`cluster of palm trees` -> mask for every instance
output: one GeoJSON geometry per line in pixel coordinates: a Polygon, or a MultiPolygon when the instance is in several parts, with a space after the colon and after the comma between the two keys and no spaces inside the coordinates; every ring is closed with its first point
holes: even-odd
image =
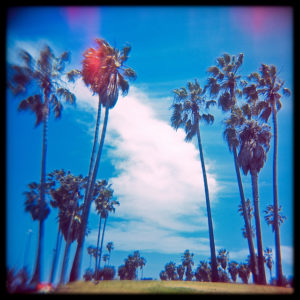
{"type": "Polygon", "coordinates": [[[190,141],[196,135],[197,139],[202,169],[206,201],[211,257],[212,281],[219,281],[215,248],[213,225],[208,186],[199,125],[201,120],[209,124],[214,123],[214,116],[208,112],[211,105],[218,105],[225,114],[224,123],[225,127],[223,135],[233,155],[241,201],[241,211],[245,221],[244,235],[248,241],[251,270],[255,283],[266,284],[259,206],[258,175],[266,160],[272,136],[270,127],[267,123],[272,113],[273,123],[274,151],[273,158],[273,205],[269,205],[266,210],[266,221],[271,224],[275,235],[276,264],[277,284],[281,286],[283,282],[283,278],[281,258],[279,226],[285,218],[279,215],[281,208],[278,203],[277,172],[277,152],[278,136],[277,113],[282,105],[280,100],[282,95],[287,96],[291,94],[290,90],[284,87],[284,81],[278,78],[276,66],[262,64],[258,72],[253,72],[243,80],[239,72],[240,68],[243,63],[244,57],[242,53],[236,57],[226,53],[216,59],[216,65],[212,66],[207,69],[209,77],[203,89],[197,80],[188,83],[186,88],[174,89],[174,100],[172,106],[171,124],[176,130],[181,127],[186,131],[186,141],[190,141]],[[241,178],[240,167],[246,176],[250,171],[252,185],[252,192],[257,243],[257,259],[253,241],[253,231],[250,221],[241,178]]]}
{"type": "MultiPolygon", "coordinates": [[[[181,258],[181,264],[177,265],[175,262],[171,261],[165,265],[164,270],[161,271],[159,275],[161,280],[182,280],[191,281],[193,280],[205,282],[212,282],[212,265],[211,261],[200,260],[198,267],[193,271],[194,261],[194,254],[187,250],[186,249],[181,258]]],[[[251,264],[250,255],[245,262],[239,263],[229,258],[229,252],[223,248],[218,251],[218,255],[216,256],[217,264],[218,278],[219,282],[236,282],[238,275],[243,283],[248,283],[251,272],[250,262],[251,264]]],[[[271,283],[273,284],[272,279],[273,256],[272,249],[268,248],[264,251],[264,261],[270,272],[271,283]]],[[[292,284],[292,282],[285,281],[285,284],[292,284]]]]}
{"type": "Polygon", "coordinates": [[[140,268],[141,272],[141,280],[143,277],[143,268],[146,264],[146,260],[144,257],[140,256],[140,252],[137,250],[132,253],[124,260],[124,265],[119,266],[118,271],[118,275],[121,281],[122,280],[132,280],[137,279],[137,269],[140,268]]]}
{"type": "MultiPolygon", "coordinates": [[[[107,221],[107,212],[113,209],[113,204],[118,204],[117,200],[108,204],[107,198],[112,198],[110,187],[103,193],[99,193],[99,186],[96,179],[100,162],[108,120],[109,112],[116,104],[120,90],[124,96],[128,93],[129,87],[128,80],[136,79],[136,74],[133,69],[125,66],[131,47],[126,45],[121,51],[111,46],[104,39],[96,39],[97,48],[88,48],[83,55],[82,70],[73,70],[65,72],[66,64],[70,62],[70,52],[64,52],[60,57],[56,57],[50,47],[46,45],[36,60],[25,50],[20,50],[21,65],[8,65],[8,85],[14,96],[28,97],[19,103],[18,111],[28,110],[34,113],[36,117],[35,127],[43,123],[43,131],[41,171],[40,183],[29,187],[30,200],[26,206],[26,210],[30,211],[33,219],[39,221],[39,235],[35,267],[31,281],[31,285],[38,285],[41,281],[42,259],[44,239],[44,222],[50,211],[45,196],[49,187],[46,181],[46,169],[48,120],[51,111],[56,119],[61,117],[63,106],[61,100],[63,99],[74,106],[76,99],[75,95],[68,90],[66,80],[73,83],[80,76],[85,83],[99,98],[98,109],[94,140],[88,173],[83,188],[83,196],[79,192],[71,189],[73,194],[67,200],[69,209],[65,210],[65,215],[60,211],[60,222],[68,224],[66,231],[62,231],[67,242],[63,265],[67,264],[69,246],[74,239],[78,242],[69,278],[70,282],[79,279],[81,261],[84,241],[87,231],[87,223],[91,204],[98,191],[99,195],[97,210],[100,216],[100,223],[104,218],[104,229],[107,221]],[[102,105],[105,109],[105,115],[100,140],[99,133],[101,110],[102,105]],[[82,196],[84,202],[78,207],[78,201],[82,196]],[[79,229],[73,230],[76,223],[79,229]],[[107,202],[103,205],[102,201],[107,202]]],[[[66,268],[63,268],[60,281],[64,282],[66,268]]],[[[71,180],[81,181],[82,177],[78,178],[73,176],[71,180]]],[[[56,207],[63,208],[56,203],[56,207]]],[[[59,245],[59,237],[57,240],[59,245]]]]}
{"type": "MultiPolygon", "coordinates": [[[[31,183],[26,194],[26,210],[30,212],[33,219],[39,221],[39,231],[36,261],[31,283],[38,284],[41,280],[42,259],[44,239],[44,222],[50,212],[45,196],[49,194],[52,198],[50,203],[53,208],[58,208],[59,226],[55,256],[60,243],[60,233],[65,238],[66,244],[60,282],[64,282],[69,249],[72,242],[76,241],[77,245],[68,281],[78,281],[91,203],[95,201],[99,217],[97,250],[99,246],[101,225],[104,219],[100,249],[102,249],[103,240],[108,213],[114,211],[114,206],[119,204],[116,200],[112,200],[112,190],[106,181],[96,181],[108,123],[109,111],[115,107],[120,92],[125,96],[129,89],[128,81],[136,78],[136,72],[125,64],[128,59],[131,48],[128,44],[120,51],[102,39],[96,39],[96,47],[87,49],[83,54],[82,69],[65,72],[66,64],[70,62],[70,52],[65,52],[57,58],[49,46],[45,46],[36,61],[28,52],[23,50],[19,53],[23,65],[10,65],[8,69],[8,85],[15,96],[26,95],[17,108],[21,111],[28,110],[34,113],[36,117],[35,126],[43,124],[41,172],[40,183],[31,183]],[[63,107],[61,99],[74,106],[76,99],[75,95],[68,90],[66,81],[74,82],[80,77],[93,93],[98,95],[98,107],[93,145],[87,177],[73,175],[62,170],[49,173],[47,181],[46,163],[48,143],[47,137],[49,116],[53,113],[55,118],[61,117],[63,107]],[[99,135],[102,106],[106,110],[99,140],[99,135]]],[[[282,285],[283,278],[281,260],[279,226],[285,219],[279,215],[281,208],[278,202],[277,179],[277,152],[278,136],[277,113],[280,109],[282,93],[287,96],[291,94],[278,77],[276,67],[262,64],[258,72],[251,73],[244,81],[239,73],[244,57],[241,53],[237,57],[225,54],[217,59],[216,65],[208,68],[209,78],[203,89],[197,80],[188,83],[186,88],[175,89],[171,124],[176,130],[182,126],[186,133],[186,141],[190,141],[193,137],[197,136],[205,193],[210,243],[212,281],[219,281],[217,257],[215,251],[214,235],[208,185],[199,124],[201,120],[209,124],[214,123],[214,116],[208,112],[210,106],[217,104],[226,115],[224,136],[233,155],[241,199],[241,204],[245,225],[245,235],[248,241],[250,256],[250,264],[255,283],[266,284],[259,210],[258,175],[265,162],[271,139],[270,127],[267,123],[272,114],[274,143],[273,170],[274,203],[267,208],[267,222],[272,225],[275,234],[276,268],[278,285],[282,285]],[[240,168],[246,174],[250,171],[252,181],[254,213],[257,243],[257,258],[255,253],[250,222],[241,179],[240,168]],[[241,99],[238,104],[237,97],[241,99]]],[[[49,281],[53,279],[57,257],[55,257],[49,281]]],[[[96,273],[98,255],[96,255],[96,273]]]]}

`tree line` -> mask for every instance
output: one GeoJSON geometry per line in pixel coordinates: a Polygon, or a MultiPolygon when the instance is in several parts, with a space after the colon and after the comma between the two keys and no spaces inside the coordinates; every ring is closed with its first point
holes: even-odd
{"type": "MultiPolygon", "coordinates": [[[[28,185],[29,191],[25,192],[25,210],[31,213],[32,219],[39,222],[37,251],[34,270],[30,283],[35,286],[41,282],[41,272],[43,263],[44,223],[50,211],[49,204],[54,208],[58,208],[58,233],[56,250],[60,242],[60,234],[64,236],[66,245],[61,272],[60,283],[65,282],[69,247],[74,240],[77,244],[68,281],[72,282],[79,279],[84,244],[91,203],[95,201],[99,215],[99,221],[97,245],[101,253],[103,239],[108,213],[114,211],[114,205],[120,204],[112,196],[112,190],[106,180],[96,180],[100,163],[110,111],[117,103],[119,92],[124,96],[129,92],[129,81],[136,79],[136,72],[126,65],[131,48],[128,44],[121,50],[113,47],[103,39],[95,39],[96,47],[87,49],[83,54],[82,68],[66,72],[65,68],[70,61],[70,52],[65,52],[57,58],[48,45],[40,51],[39,57],[35,60],[25,49],[20,52],[21,65],[11,64],[8,68],[8,86],[14,97],[23,97],[18,107],[18,111],[30,111],[36,115],[35,127],[43,126],[41,170],[40,183],[32,183],[28,185]],[[77,176],[63,170],[56,170],[47,176],[46,167],[48,144],[48,121],[51,114],[57,119],[61,117],[63,108],[62,100],[73,106],[76,102],[76,96],[68,90],[66,81],[73,83],[80,77],[94,94],[98,94],[98,106],[93,143],[87,177],[77,176]],[[100,119],[103,107],[106,110],[100,136],[100,119]],[[102,238],[99,247],[101,224],[104,219],[102,238]],[[48,204],[46,194],[53,198],[48,204]]],[[[268,221],[275,233],[275,240],[277,284],[282,285],[283,279],[281,259],[279,226],[284,219],[279,213],[281,209],[278,202],[277,181],[277,154],[278,134],[277,113],[282,105],[280,100],[282,95],[289,96],[291,91],[284,87],[284,82],[278,78],[276,67],[262,64],[258,72],[252,73],[243,80],[238,70],[243,63],[244,55],[240,53],[237,57],[225,54],[216,60],[216,65],[208,68],[209,77],[206,84],[202,89],[197,79],[188,83],[186,88],[175,89],[171,124],[176,130],[181,127],[186,131],[186,142],[197,136],[199,155],[202,167],[205,192],[211,255],[211,281],[219,281],[217,257],[216,257],[211,209],[200,130],[200,120],[210,124],[214,122],[214,116],[207,112],[211,106],[217,104],[225,114],[224,123],[225,127],[224,136],[233,155],[241,201],[242,212],[245,222],[245,236],[248,240],[251,270],[255,283],[266,284],[263,256],[262,238],[260,227],[258,181],[258,175],[265,163],[272,135],[268,123],[269,118],[272,114],[274,137],[273,173],[274,199],[273,205],[268,206],[268,221]],[[253,190],[253,201],[258,254],[256,258],[250,223],[240,173],[240,168],[246,174],[250,172],[253,190]]],[[[100,264],[101,256],[96,255],[96,266],[100,264]]],[[[53,271],[49,281],[53,280],[53,271]]]]}
{"type": "MultiPolygon", "coordinates": [[[[176,263],[172,261],[166,263],[163,270],[159,274],[160,280],[182,280],[189,281],[212,282],[212,266],[211,261],[200,260],[197,268],[193,270],[195,264],[194,259],[194,254],[187,250],[186,249],[181,258],[181,264],[176,265],[176,263]]],[[[247,284],[250,278],[251,272],[250,262],[251,264],[250,256],[244,261],[239,263],[236,261],[231,259],[228,251],[222,248],[218,251],[217,260],[217,267],[219,282],[231,282],[236,283],[239,277],[243,283],[247,284]]],[[[270,272],[270,284],[276,285],[276,279],[272,275],[272,269],[274,263],[272,249],[266,248],[264,251],[264,262],[269,270],[270,272]]],[[[293,278],[284,278],[284,286],[293,286],[293,278]]]]}

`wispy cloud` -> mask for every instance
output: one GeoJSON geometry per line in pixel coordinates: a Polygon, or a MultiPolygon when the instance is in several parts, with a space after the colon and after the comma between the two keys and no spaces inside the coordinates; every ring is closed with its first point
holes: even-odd
{"type": "MultiPolygon", "coordinates": [[[[109,228],[109,239],[113,240],[117,248],[124,250],[134,249],[158,251],[176,253],[188,248],[207,255],[209,251],[209,241],[203,235],[208,237],[207,221],[202,172],[198,151],[193,143],[184,142],[185,133],[180,129],[176,132],[167,122],[160,119],[151,105],[151,100],[146,93],[132,86],[127,97],[120,97],[116,106],[110,113],[107,135],[105,144],[110,146],[109,158],[115,168],[117,176],[109,180],[120,203],[114,216],[114,221],[119,217],[119,222],[112,222],[109,228]]],[[[96,109],[97,105],[96,97],[88,96],[87,88],[78,82],[77,90],[78,104],[82,109],[96,109]]],[[[220,188],[209,164],[206,165],[212,206],[216,199],[216,194],[220,188]]],[[[90,241],[96,239],[96,233],[91,233],[88,239],[90,241]]],[[[165,104],[161,106],[166,108],[165,104]]]]}

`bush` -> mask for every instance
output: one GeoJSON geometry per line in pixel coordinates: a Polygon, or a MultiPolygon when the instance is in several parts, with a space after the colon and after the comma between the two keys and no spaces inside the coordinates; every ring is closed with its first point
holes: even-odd
{"type": "Polygon", "coordinates": [[[103,280],[113,280],[113,279],[115,276],[116,272],[114,267],[106,267],[104,268],[100,271],[102,276],[103,280]]]}
{"type": "Polygon", "coordinates": [[[85,281],[91,281],[93,278],[93,270],[91,269],[86,269],[86,271],[84,275],[83,276],[85,281]]]}

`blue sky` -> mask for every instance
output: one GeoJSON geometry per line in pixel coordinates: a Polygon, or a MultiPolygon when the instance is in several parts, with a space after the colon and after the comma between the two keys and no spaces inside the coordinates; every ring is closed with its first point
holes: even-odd
{"type": "MultiPolygon", "coordinates": [[[[129,94],[125,97],[120,96],[116,107],[111,111],[103,155],[98,175],[99,179],[108,179],[120,204],[115,214],[109,217],[104,244],[113,240],[115,248],[112,253],[111,263],[117,268],[130,253],[137,249],[148,260],[143,272],[145,277],[159,278],[159,273],[170,260],[179,265],[184,250],[188,249],[195,254],[195,267],[203,260],[208,260],[210,255],[203,181],[196,139],[190,143],[184,143],[184,131],[174,131],[170,125],[172,90],[186,85],[188,81],[198,78],[201,86],[205,85],[208,75],[206,71],[224,52],[234,55],[244,52],[244,62],[241,68],[241,75],[246,76],[258,69],[261,63],[274,64],[288,87],[293,91],[293,10],[289,7],[174,6],[166,7],[145,6],[137,7],[54,7],[14,7],[7,10],[7,30],[6,53],[8,62],[17,62],[17,49],[22,48],[36,56],[46,42],[59,55],[64,51],[71,51],[71,62],[67,69],[81,68],[82,54],[87,47],[95,47],[94,37],[102,37],[118,49],[128,43],[133,47],[127,64],[137,72],[137,80],[130,85],[129,94]]],[[[22,98],[14,98],[8,91],[6,104],[7,156],[6,233],[7,266],[18,268],[23,266],[28,230],[32,229],[29,254],[24,261],[33,271],[38,231],[38,226],[24,210],[24,193],[28,183],[40,180],[40,168],[42,141],[42,127],[34,128],[34,116],[28,113],[17,113],[17,106],[22,98]]],[[[240,201],[232,155],[222,137],[223,129],[221,122],[224,116],[216,106],[211,112],[216,116],[213,126],[200,125],[211,199],[216,249],[225,248],[230,252],[230,258],[239,262],[245,261],[249,252],[246,240],[242,236],[243,219],[237,212],[240,201]]],[[[97,103],[97,97],[80,81],[68,87],[77,95],[77,107],[65,105],[61,120],[49,120],[47,172],[62,168],[76,175],[87,175],[92,145],[97,103]]],[[[278,184],[279,202],[287,219],[281,227],[282,260],[284,275],[293,275],[293,96],[282,99],[283,106],[278,115],[279,136],[278,157],[278,184]]],[[[272,142],[267,161],[259,176],[259,189],[263,246],[274,248],[274,235],[263,219],[263,209],[273,201],[272,184],[272,168],[273,146],[272,142]]],[[[45,224],[44,265],[42,279],[47,281],[57,232],[56,212],[52,210],[45,224]]],[[[84,246],[95,245],[98,217],[92,206],[88,226],[91,231],[84,246]]],[[[251,178],[242,175],[246,198],[252,199],[251,178]]],[[[88,267],[89,259],[85,248],[81,273],[88,267]]],[[[69,266],[71,266],[76,243],[72,244],[69,266]]]]}

